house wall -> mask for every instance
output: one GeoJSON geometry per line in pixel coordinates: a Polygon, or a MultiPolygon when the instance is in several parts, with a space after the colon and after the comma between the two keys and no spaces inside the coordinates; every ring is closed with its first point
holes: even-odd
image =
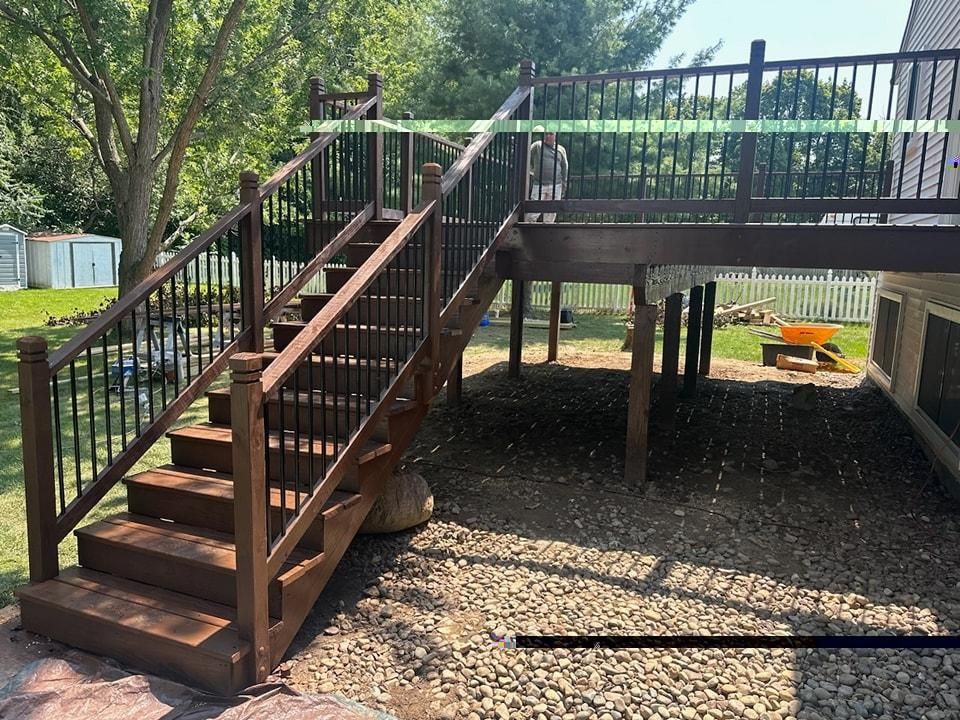
{"type": "MultiPolygon", "coordinates": [[[[868,359],[867,374],[891,398],[910,423],[930,456],[935,458],[950,491],[960,497],[960,451],[916,406],[928,302],[933,302],[960,310],[960,275],[883,272],[879,277],[877,300],[886,292],[900,300],[900,316],[891,378],[868,359]]],[[[960,153],[960,133],[927,135],[925,151],[923,134],[896,135],[890,156],[894,163],[894,189],[898,185],[902,167],[903,179],[902,196],[916,197],[919,186],[921,197],[935,197],[942,180],[942,197],[957,197],[960,189],[960,171],[953,169],[948,159],[960,153]],[[921,157],[926,157],[921,178],[921,157]],[[942,163],[946,149],[947,167],[942,163]]],[[[960,0],[913,0],[900,51],[917,51],[960,46],[960,0]]],[[[952,63],[940,63],[935,79],[931,62],[921,64],[918,92],[921,98],[917,118],[927,118],[932,84],[933,102],[929,117],[960,119],[960,74],[955,74],[952,63]]],[[[890,222],[897,224],[960,224],[960,215],[911,214],[890,216],[890,222]]],[[[897,73],[898,89],[894,117],[907,118],[911,65],[904,65],[897,73]]],[[[871,356],[875,337],[872,332],[871,356]]]]}
{"type": "Polygon", "coordinates": [[[917,392],[928,302],[932,302],[960,311],[960,275],[935,274],[893,273],[886,272],[881,275],[878,291],[894,294],[900,301],[900,322],[891,377],[887,377],[870,359],[867,364],[867,375],[890,396],[921,439],[928,453],[938,459],[945,478],[952,481],[948,483],[950,491],[960,498],[960,449],[946,438],[942,433],[917,406],[917,392]]]}
{"type": "MultiPolygon", "coordinates": [[[[905,135],[901,134],[895,136],[890,157],[894,162],[893,187],[898,188],[902,166],[903,178],[902,197],[917,197],[917,187],[921,185],[920,197],[935,197],[942,177],[943,183],[941,193],[942,197],[957,197],[960,183],[960,171],[943,165],[943,145],[947,145],[947,159],[960,153],[960,133],[932,133],[926,134],[912,133],[906,141],[906,154],[904,150],[905,135]],[[921,158],[926,158],[923,162],[923,177],[920,173],[921,158]]],[[[960,43],[960,0],[914,0],[901,47],[903,52],[959,47],[960,43]]],[[[935,75],[932,61],[919,63],[919,79],[917,93],[920,99],[918,119],[928,117],[931,84],[933,88],[932,108],[929,112],[929,118],[960,118],[960,77],[954,73],[953,63],[939,63],[935,75]]],[[[906,62],[898,70],[896,77],[898,87],[895,110],[895,118],[907,118],[912,64],[906,62]]],[[[959,224],[960,219],[953,216],[944,217],[934,214],[890,215],[890,222],[906,224],[959,224]]]]}

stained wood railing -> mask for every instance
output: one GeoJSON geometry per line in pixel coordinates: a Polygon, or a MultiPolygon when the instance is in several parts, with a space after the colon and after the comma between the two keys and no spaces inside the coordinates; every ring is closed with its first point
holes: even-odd
{"type": "MultiPolygon", "coordinates": [[[[443,176],[439,164],[427,163],[422,170],[422,199],[364,263],[264,370],[261,355],[245,352],[231,359],[234,381],[232,394],[234,486],[236,535],[240,633],[256,648],[254,666],[258,681],[265,676],[269,646],[266,611],[268,581],[298,543],[348,469],[367,453],[365,446],[380,419],[410,380],[416,378],[418,401],[428,404],[436,390],[443,311],[457,296],[484,250],[502,235],[503,222],[516,219],[526,168],[525,136],[481,132],[469,144],[443,176]],[[281,508],[278,517],[266,510],[267,491],[279,484],[281,508]],[[474,185],[486,191],[468,203],[474,185]]],[[[509,119],[529,110],[529,85],[515,91],[491,119],[509,119]]]]}
{"type": "MultiPolygon", "coordinates": [[[[256,174],[241,174],[240,203],[60,348],[49,354],[45,338],[22,338],[18,344],[30,574],[31,581],[44,581],[58,574],[57,545],[226,368],[230,357],[240,350],[263,350],[263,326],[353,235],[365,220],[375,215],[376,205],[368,199],[371,158],[366,139],[356,133],[326,133],[315,136],[309,146],[259,187],[256,174]],[[242,269],[240,278],[222,277],[221,268],[237,261],[242,269]],[[281,258],[300,270],[279,275],[275,272],[281,258]]],[[[367,91],[333,103],[331,116],[355,120],[378,112],[380,93],[367,91]]]]}
{"type": "Polygon", "coordinates": [[[932,121],[956,120],[960,114],[960,50],[954,48],[900,53],[776,61],[766,60],[763,41],[753,43],[749,63],[534,79],[534,121],[557,131],[557,142],[566,148],[571,176],[564,200],[530,199],[526,211],[565,213],[559,220],[639,222],[817,222],[828,213],[871,215],[882,222],[891,214],[960,214],[957,172],[952,166],[947,132],[932,121]],[[747,121],[762,121],[758,131],[742,131],[747,121]],[[919,125],[908,127],[891,123],[896,118],[919,125]],[[753,182],[764,166],[764,182],[753,182]]]}

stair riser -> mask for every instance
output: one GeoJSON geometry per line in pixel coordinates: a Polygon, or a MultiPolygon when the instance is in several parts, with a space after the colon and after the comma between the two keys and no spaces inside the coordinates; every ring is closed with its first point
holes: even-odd
{"type": "MultiPolygon", "coordinates": [[[[105,542],[79,532],[77,539],[79,565],[84,567],[234,607],[236,606],[236,578],[234,572],[192,563],[182,558],[148,553],[134,546],[113,542],[105,542]]],[[[274,617],[282,617],[281,587],[275,579],[268,587],[270,614],[274,617]]]]}
{"type": "MultiPolygon", "coordinates": [[[[329,356],[346,354],[366,358],[397,357],[398,350],[405,349],[408,356],[415,347],[417,340],[410,331],[397,335],[396,331],[384,329],[378,332],[367,331],[362,328],[358,334],[356,328],[338,328],[324,338],[318,348],[322,353],[329,356]]],[[[274,349],[282,352],[298,335],[301,328],[295,325],[277,325],[272,328],[274,349]]]]}
{"type": "Polygon", "coordinates": [[[289,390],[297,389],[301,392],[307,392],[312,387],[316,390],[325,389],[328,393],[342,394],[349,390],[355,393],[359,381],[359,386],[365,394],[369,386],[371,394],[378,397],[381,392],[389,386],[391,375],[385,370],[358,368],[341,368],[325,367],[319,362],[315,362],[312,373],[312,379],[307,363],[302,364],[284,383],[284,387],[289,390]],[[294,379],[295,375],[297,378],[296,389],[294,379]]]}
{"type": "MultiPolygon", "coordinates": [[[[423,273],[419,271],[400,270],[382,274],[373,281],[369,287],[373,288],[374,292],[386,295],[396,295],[416,297],[423,297],[425,287],[423,273]]],[[[356,271],[352,268],[325,268],[326,280],[326,292],[331,293],[338,292],[356,271]]]]}
{"type": "MultiPolygon", "coordinates": [[[[174,436],[170,438],[172,463],[186,467],[203,468],[232,474],[232,448],[230,442],[174,436]]],[[[281,467],[279,448],[271,450],[269,466],[269,479],[279,481],[281,477],[281,470],[288,483],[299,482],[302,488],[306,488],[311,481],[310,457],[305,453],[298,460],[292,449],[288,449],[281,467]]],[[[323,474],[323,458],[318,452],[313,459],[314,482],[323,474]]],[[[333,457],[326,457],[327,467],[333,462],[333,457]]]]}
{"type": "MultiPolygon", "coordinates": [[[[422,318],[423,306],[421,302],[412,300],[408,301],[386,300],[368,302],[365,298],[361,298],[347,311],[346,318],[348,322],[390,327],[409,324],[422,318]]],[[[301,303],[301,310],[304,321],[308,321],[316,315],[328,301],[314,296],[304,296],[301,303]]]]}
{"type": "Polygon", "coordinates": [[[130,667],[146,669],[153,673],[180,680],[192,686],[197,686],[220,695],[229,696],[243,689],[250,681],[245,677],[246,657],[234,664],[208,655],[184,651],[183,647],[174,642],[165,643],[154,640],[145,645],[143,634],[128,628],[123,624],[76,614],[61,608],[53,608],[32,599],[22,599],[20,603],[20,618],[23,629],[53,638],[64,643],[93,653],[111,657],[130,667]]]}
{"type": "MultiPolygon", "coordinates": [[[[189,495],[152,486],[127,483],[128,508],[131,513],[158,518],[232,534],[234,530],[234,510],[233,503],[226,499],[193,494],[189,495]]],[[[324,537],[324,522],[321,515],[316,520],[307,531],[299,546],[319,551],[323,549],[324,537]]],[[[272,527],[280,527],[281,513],[279,508],[273,508],[272,513],[272,527]]]]}
{"type": "MultiPolygon", "coordinates": [[[[301,432],[308,433],[311,428],[311,414],[313,421],[312,427],[315,437],[333,434],[335,427],[340,437],[346,437],[348,424],[346,408],[335,410],[331,408],[322,409],[318,407],[312,408],[308,407],[304,399],[300,407],[295,407],[291,399],[286,399],[283,406],[284,416],[283,428],[287,430],[296,428],[297,415],[299,420],[301,432]]],[[[229,396],[211,395],[209,399],[209,420],[214,423],[227,425],[231,424],[231,409],[229,396]]],[[[270,429],[279,429],[281,425],[280,420],[280,403],[275,400],[270,403],[268,415],[270,429]]],[[[387,441],[387,426],[384,422],[379,425],[372,438],[379,441],[387,441]]],[[[351,421],[355,423],[355,409],[350,408],[351,421]]],[[[365,405],[360,408],[365,413],[366,409],[365,405]]]]}

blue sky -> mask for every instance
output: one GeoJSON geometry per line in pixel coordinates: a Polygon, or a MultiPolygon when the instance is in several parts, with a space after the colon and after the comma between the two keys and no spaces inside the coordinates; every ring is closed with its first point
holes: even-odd
{"type": "Polygon", "coordinates": [[[669,58],[685,51],[688,57],[696,51],[721,40],[725,43],[713,62],[720,64],[748,62],[750,42],[755,39],[766,39],[766,59],[774,60],[898,51],[911,0],[760,0],[697,0],[678,23],[651,67],[658,68],[665,67],[669,58]]]}

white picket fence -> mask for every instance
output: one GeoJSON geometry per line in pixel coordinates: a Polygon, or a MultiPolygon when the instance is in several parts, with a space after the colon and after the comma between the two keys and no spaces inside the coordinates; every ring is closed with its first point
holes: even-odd
{"type": "MultiPolygon", "coordinates": [[[[609,285],[585,283],[563,283],[561,293],[561,305],[574,311],[604,314],[625,314],[629,311],[630,295],[630,287],[622,285],[609,285]]],[[[536,310],[548,310],[550,305],[551,289],[552,282],[547,281],[532,281],[531,286],[531,307],[536,310]]],[[[511,282],[507,280],[491,305],[491,310],[498,313],[510,309],[511,282]]]]}
{"type": "MultiPolygon", "coordinates": [[[[876,288],[876,278],[835,278],[831,270],[822,276],[768,275],[759,273],[756,268],[749,272],[726,272],[717,276],[717,303],[737,302],[742,304],[771,297],[776,297],[774,307],[779,315],[800,320],[866,323],[871,322],[876,288]]],[[[630,286],[583,283],[562,283],[561,305],[576,312],[607,314],[626,314],[629,310],[630,286]]],[[[220,258],[221,268],[216,268],[216,259],[211,260],[209,279],[212,284],[233,282],[236,287],[240,282],[239,258],[235,256],[220,258]]],[[[281,279],[290,279],[297,271],[297,266],[288,262],[265,264],[265,285],[279,284],[281,279]]],[[[551,290],[550,281],[533,281],[531,291],[532,308],[538,310],[549,310],[551,290]]],[[[208,280],[208,268],[204,259],[199,263],[188,263],[186,267],[187,282],[205,284],[208,280]]],[[[491,305],[491,310],[496,313],[510,309],[510,281],[506,281],[491,305]]],[[[324,275],[320,272],[305,288],[304,292],[325,293],[324,275]]],[[[175,253],[162,253],[154,266],[159,267],[174,257],[175,253]]]]}
{"type": "Polygon", "coordinates": [[[876,277],[847,278],[834,276],[832,270],[821,276],[766,275],[760,274],[755,267],[751,272],[729,273],[717,275],[717,303],[735,302],[742,304],[773,297],[777,300],[772,304],[779,316],[800,320],[861,323],[869,323],[872,318],[876,288],[876,277]]]}

